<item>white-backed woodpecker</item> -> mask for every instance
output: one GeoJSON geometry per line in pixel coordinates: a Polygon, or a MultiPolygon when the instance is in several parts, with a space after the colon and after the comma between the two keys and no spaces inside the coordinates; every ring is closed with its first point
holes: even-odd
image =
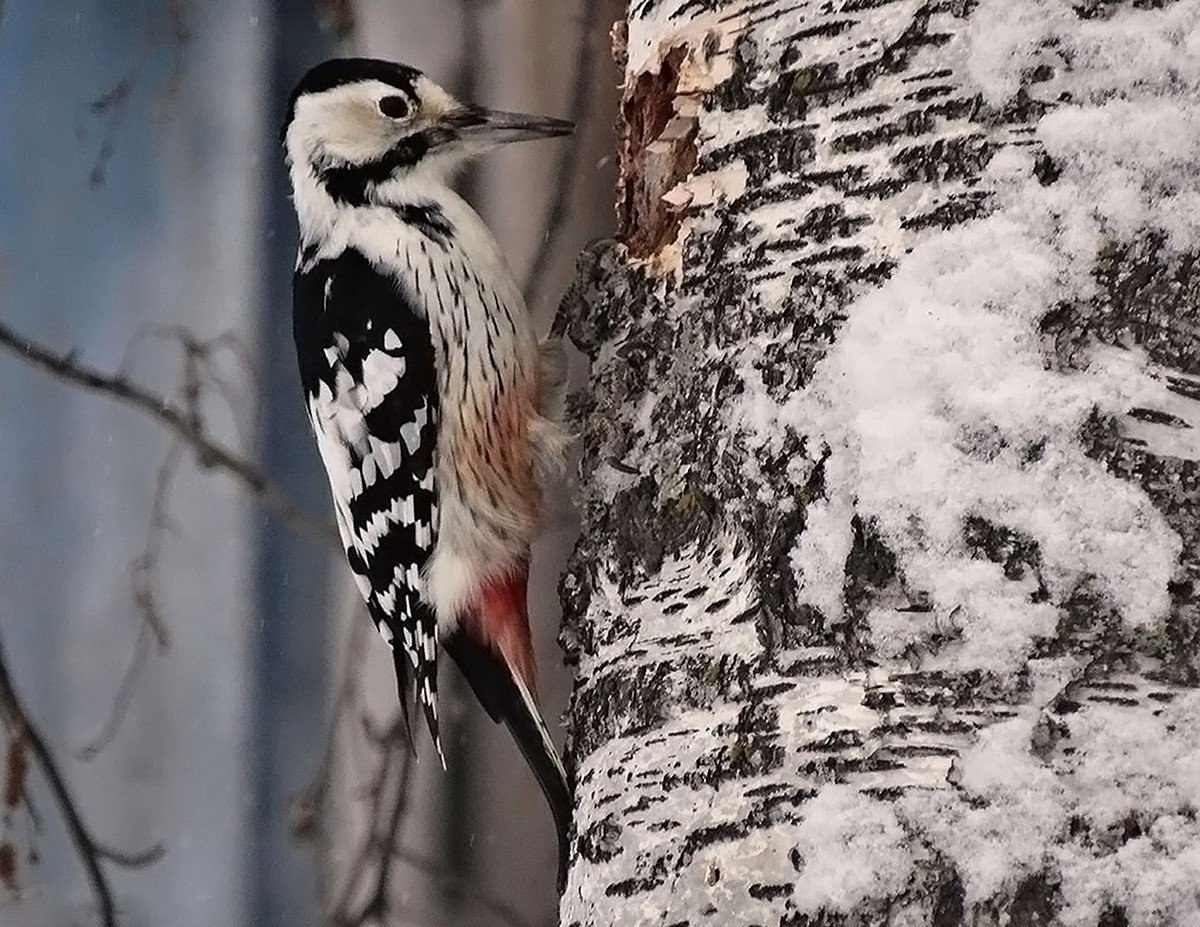
{"type": "Polygon", "coordinates": [[[294,280],[294,337],[308,412],[332,490],[336,520],[351,569],[377,628],[392,649],[402,705],[406,708],[413,687],[440,757],[436,677],[440,644],[458,664],[488,714],[508,725],[548,799],[560,837],[560,885],[566,861],[571,805],[566,775],[537,706],[534,662],[526,598],[530,548],[542,521],[544,482],[561,464],[566,435],[546,414],[550,393],[561,384],[561,371],[535,335],[523,298],[488,228],[450,185],[455,166],[497,144],[569,134],[572,124],[559,119],[494,111],[460,102],[412,67],[371,59],[337,59],[316,66],[301,79],[289,101],[283,136],[300,230],[300,248],[294,280]]]}

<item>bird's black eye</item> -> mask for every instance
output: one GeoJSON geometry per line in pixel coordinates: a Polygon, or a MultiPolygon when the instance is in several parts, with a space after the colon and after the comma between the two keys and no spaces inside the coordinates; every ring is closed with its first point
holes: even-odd
{"type": "Polygon", "coordinates": [[[409,101],[406,97],[398,95],[394,95],[381,98],[378,105],[382,113],[392,119],[403,119],[409,116],[411,110],[411,106],[409,101]]]}

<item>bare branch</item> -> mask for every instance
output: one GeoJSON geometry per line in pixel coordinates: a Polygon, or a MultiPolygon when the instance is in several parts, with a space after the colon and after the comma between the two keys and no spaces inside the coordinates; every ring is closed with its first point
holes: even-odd
{"type": "Polygon", "coordinates": [[[103,859],[122,866],[140,867],[151,864],[165,852],[159,844],[139,853],[123,853],[98,844],[86,826],[76,803],[67,786],[57,762],[44,738],[34,725],[14,687],[7,663],[3,641],[0,639],[0,707],[28,745],[46,780],[64,821],[69,836],[83,866],[97,902],[104,927],[117,927],[116,912],[111,889],[101,865],[103,859]]]}
{"type": "Polygon", "coordinates": [[[598,0],[583,0],[583,14],[579,28],[577,62],[571,93],[568,114],[578,129],[566,141],[557,166],[552,197],[543,226],[545,230],[523,287],[526,303],[532,306],[540,295],[546,273],[562,228],[567,218],[572,180],[578,168],[583,146],[580,128],[586,118],[591,102],[594,61],[594,44],[592,35],[600,8],[603,4],[598,0]]]}
{"type": "MultiPolygon", "coordinates": [[[[185,449],[184,442],[176,437],[171,444],[156,474],[155,486],[143,549],[130,565],[134,601],[144,620],[143,632],[139,635],[134,653],[122,678],[109,713],[98,734],[79,749],[75,755],[84,762],[92,761],[113,740],[128,709],[136,677],[149,658],[151,639],[164,652],[170,645],[169,633],[159,605],[156,584],[163,537],[175,529],[168,512],[170,491],[185,449]]],[[[184,354],[183,382],[181,388],[186,416],[192,428],[203,433],[202,403],[205,387],[215,381],[221,394],[236,415],[232,386],[219,378],[212,368],[213,357],[219,350],[228,350],[251,370],[249,360],[242,354],[240,342],[229,331],[211,339],[201,339],[181,326],[152,326],[137,334],[126,352],[127,359],[134,344],[145,337],[168,338],[180,345],[184,354]]],[[[126,369],[123,358],[120,369],[126,369]]]]}
{"type": "Polygon", "coordinates": [[[4,780],[2,805],[5,815],[19,804],[24,804],[34,832],[41,833],[43,825],[43,819],[30,791],[27,787],[27,776],[29,768],[29,747],[23,728],[7,714],[0,710],[0,719],[9,738],[7,752],[4,763],[4,780]]]}
{"type": "Polygon", "coordinates": [[[254,463],[213,439],[188,411],[179,407],[166,397],[155,393],[120,374],[107,374],[78,362],[74,351],[59,353],[18,333],[0,320],[0,345],[8,347],[36,366],[69,383],[104,395],[135,408],[164,425],[193,449],[197,463],[202,467],[223,470],[231,474],[269,510],[302,533],[325,543],[338,544],[337,533],[330,523],[316,518],[294,505],[282,490],[262,473],[254,463]]]}
{"type": "MultiPolygon", "coordinates": [[[[402,759],[394,801],[390,812],[387,816],[384,831],[377,838],[376,852],[379,861],[372,893],[359,920],[371,915],[383,922],[390,906],[389,892],[392,870],[392,863],[396,853],[400,830],[406,809],[413,768],[412,756],[406,749],[400,748],[402,759]]],[[[397,737],[408,738],[408,729],[401,718],[398,731],[395,726],[389,731],[390,737],[380,742],[380,749],[390,753],[398,749],[397,737]]]]}

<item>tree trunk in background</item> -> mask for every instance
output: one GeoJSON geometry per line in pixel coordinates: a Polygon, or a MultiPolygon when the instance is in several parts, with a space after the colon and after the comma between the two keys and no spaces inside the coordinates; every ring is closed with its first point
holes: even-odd
{"type": "MultiPolygon", "coordinates": [[[[264,518],[256,524],[255,553],[257,633],[253,637],[249,730],[246,740],[249,813],[246,828],[249,849],[245,866],[246,921],[259,927],[315,927],[322,922],[311,859],[298,849],[286,823],[291,800],[310,782],[325,746],[314,732],[334,689],[320,677],[334,635],[326,606],[332,576],[341,577],[341,562],[332,558],[330,547],[313,543],[276,518],[264,518]]],[[[265,45],[263,79],[266,90],[261,145],[262,254],[256,366],[260,380],[259,451],[264,469],[307,511],[326,515],[329,493],[300,396],[295,358],[288,348],[292,341],[291,287],[298,237],[289,181],[281,162],[278,132],[293,84],[312,62],[330,56],[334,37],[320,28],[313,0],[280,0],[263,9],[259,32],[265,45]]]]}
{"type": "Polygon", "coordinates": [[[561,911],[563,925],[1184,925],[1200,923],[1200,709],[1195,547],[1200,368],[1196,340],[1197,41],[1200,4],[1184,0],[1153,10],[1109,1],[634,0],[620,42],[625,58],[619,243],[591,250],[564,313],[571,339],[591,358],[591,387],[574,401],[573,427],[582,434],[583,536],[564,581],[566,646],[577,667],[569,742],[577,780],[577,852],[561,911]]]}

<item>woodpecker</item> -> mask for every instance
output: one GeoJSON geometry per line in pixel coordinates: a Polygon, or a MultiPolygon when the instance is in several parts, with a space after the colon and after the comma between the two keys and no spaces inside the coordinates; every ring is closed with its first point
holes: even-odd
{"type": "Polygon", "coordinates": [[[558,830],[561,888],[572,808],[566,774],[538,708],[527,599],[530,546],[541,526],[544,483],[562,463],[567,437],[547,412],[562,375],[554,351],[539,343],[519,289],[482,218],[450,187],[455,170],[468,159],[500,144],[569,134],[574,126],[562,119],[495,111],[459,101],[415,68],[385,61],[359,58],[326,61],[307,72],[290,96],[282,137],[301,235],[293,286],[293,329],[305,402],[332,491],[336,522],[354,578],[381,637],[391,646],[404,717],[413,688],[443,767],[437,697],[439,643],[458,665],[487,713],[508,726],[547,798],[558,830]]]}

